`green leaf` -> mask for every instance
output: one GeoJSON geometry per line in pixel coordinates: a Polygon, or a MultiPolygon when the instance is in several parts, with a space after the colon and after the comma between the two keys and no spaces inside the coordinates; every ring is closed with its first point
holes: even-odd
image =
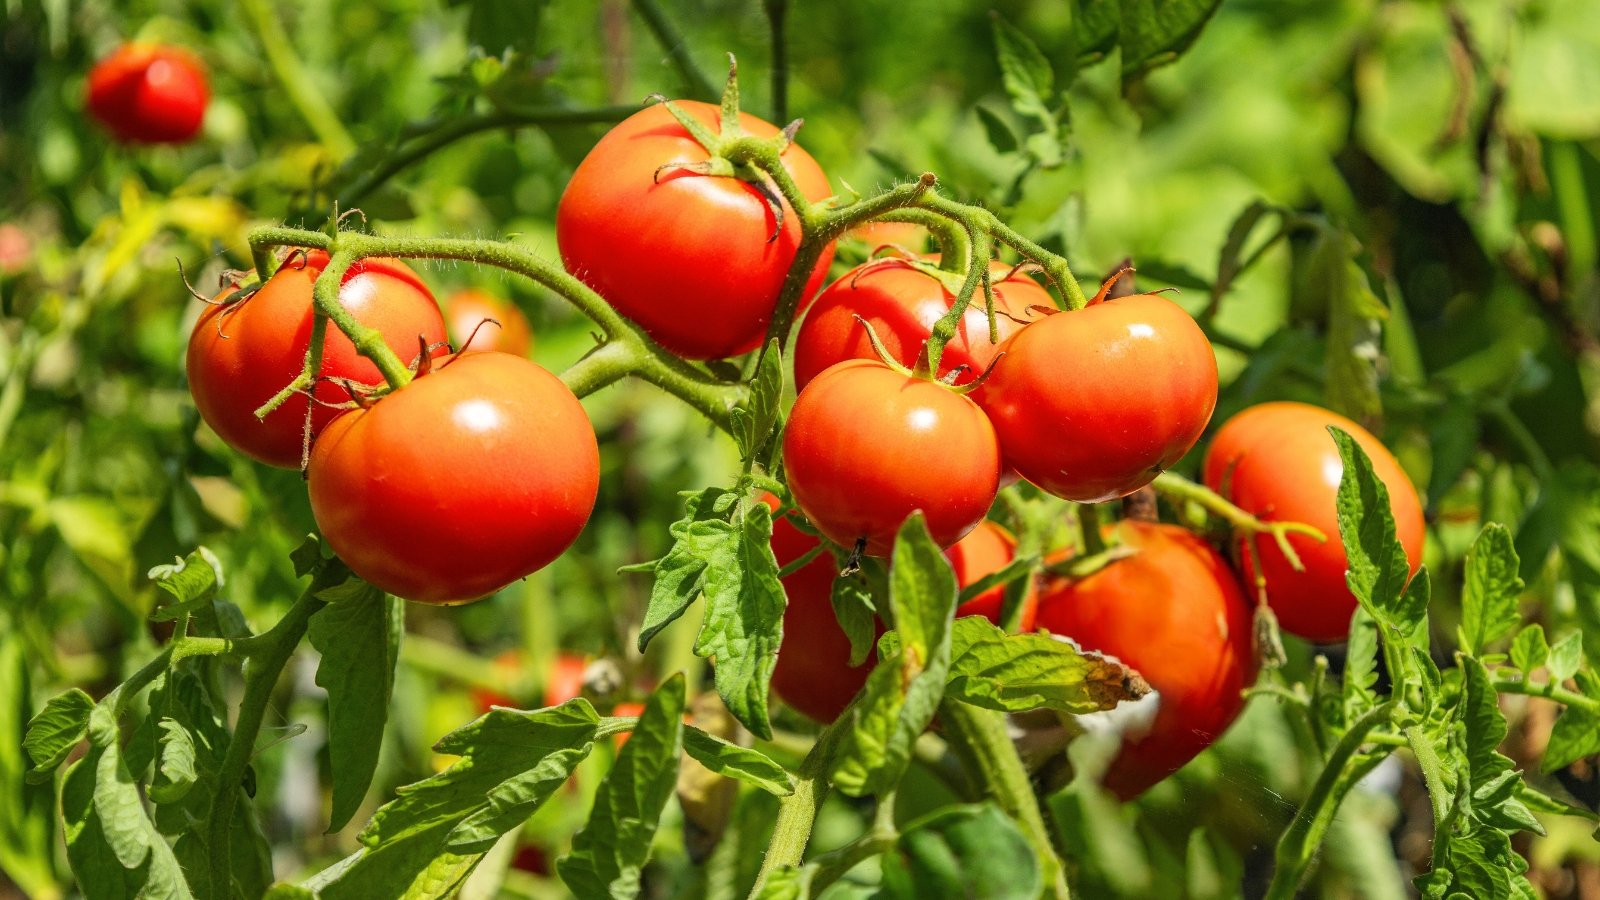
{"type": "Polygon", "coordinates": [[[1365,273],[1344,248],[1341,257],[1330,266],[1328,324],[1326,362],[1327,381],[1325,393],[1330,407],[1357,421],[1373,420],[1382,413],[1377,364],[1381,356],[1381,321],[1387,317],[1387,311],[1370,287],[1365,273]]]}
{"type": "Polygon", "coordinates": [[[793,777],[780,765],[758,751],[738,746],[695,727],[686,727],[683,738],[685,751],[708,770],[720,775],[731,777],[776,796],[788,796],[794,789],[793,777]]]}
{"type": "Polygon", "coordinates": [[[159,606],[149,618],[156,621],[171,621],[180,615],[203,607],[210,603],[223,583],[221,563],[210,550],[202,546],[193,551],[187,558],[177,560],[172,564],[157,566],[149,570],[148,576],[164,592],[172,598],[171,602],[159,606]]]}
{"type": "Polygon", "coordinates": [[[1404,550],[1397,538],[1387,488],[1375,474],[1366,454],[1348,433],[1331,425],[1329,429],[1337,445],[1344,465],[1337,495],[1338,522],[1348,561],[1347,582],[1357,600],[1377,622],[1387,639],[1408,640],[1426,619],[1426,603],[1420,608],[1404,599],[1409,566],[1404,550]]]}
{"type": "Polygon", "coordinates": [[[1476,790],[1513,768],[1512,761],[1497,751],[1507,732],[1507,723],[1499,707],[1498,698],[1492,679],[1484,665],[1476,657],[1462,656],[1460,662],[1464,683],[1460,712],[1463,724],[1467,769],[1472,787],[1476,790]]]}
{"type": "Polygon", "coordinates": [[[1040,560],[1032,554],[1015,558],[1004,567],[981,578],[962,588],[958,595],[958,606],[966,603],[993,588],[1002,585],[1008,585],[1030,575],[1040,560]]]}
{"type": "Polygon", "coordinates": [[[1120,701],[1137,699],[1149,691],[1148,685],[1125,666],[1079,650],[1072,644],[1039,633],[1009,635],[983,617],[971,616],[958,619],[953,624],[946,696],[973,705],[1004,712],[1016,712],[1046,708],[1071,715],[1111,709],[1120,701]]]}
{"type": "Polygon", "coordinates": [[[811,895],[811,885],[814,869],[791,866],[782,866],[769,873],[759,892],[753,895],[754,900],[807,900],[811,895]]]}
{"type": "Polygon", "coordinates": [[[1017,825],[992,803],[948,807],[908,824],[896,843],[898,855],[890,858],[885,871],[885,893],[890,897],[916,898],[933,897],[960,897],[987,900],[1032,900],[1042,894],[1045,885],[1037,856],[1017,825]]]}
{"type": "MultiPolygon", "coordinates": [[[[1582,707],[1569,706],[1558,717],[1552,730],[1541,765],[1542,770],[1547,773],[1563,768],[1578,760],[1600,753],[1600,716],[1582,707]]],[[[1578,684],[1586,696],[1600,697],[1600,678],[1586,670],[1577,673],[1578,684]]]]}
{"type": "Polygon", "coordinates": [[[1343,722],[1352,723],[1363,713],[1377,705],[1378,700],[1374,689],[1377,679],[1378,632],[1375,621],[1365,609],[1358,607],[1353,615],[1346,650],[1346,658],[1342,689],[1343,722]]]}
{"type": "Polygon", "coordinates": [[[315,680],[328,694],[329,759],[332,776],[332,805],[329,832],[342,828],[358,810],[370,785],[378,760],[388,711],[403,624],[401,601],[354,577],[320,591],[316,595],[327,603],[311,617],[308,632],[311,644],[321,653],[315,680]]]}
{"type": "Polygon", "coordinates": [[[135,897],[144,885],[146,870],[129,871],[118,859],[107,839],[94,805],[97,766],[104,751],[92,746],[88,753],[68,767],[62,784],[61,807],[64,840],[71,868],[82,896],[96,898],[135,897]]]}
{"type": "Polygon", "coordinates": [[[23,745],[34,765],[27,778],[32,782],[45,781],[64,762],[73,749],[84,737],[87,731],[90,714],[95,707],[94,701],[82,690],[74,688],[49,700],[44,708],[28,722],[23,745]]]}
{"type": "Polygon", "coordinates": [[[683,673],[675,673],[652,695],[631,735],[596,794],[590,819],[573,838],[571,854],[559,861],[556,868],[563,882],[580,898],[630,898],[638,895],[641,876],[663,808],[672,796],[683,746],[683,715],[686,703],[683,673]]]}
{"type": "Polygon", "coordinates": [[[56,800],[54,785],[27,782],[31,764],[22,742],[33,707],[29,652],[23,637],[6,616],[0,614],[0,869],[15,883],[22,896],[48,896],[56,890],[57,880],[54,862],[56,800]]]}
{"type": "Polygon", "coordinates": [[[161,718],[159,726],[162,733],[159,771],[165,782],[149,786],[148,793],[151,799],[159,803],[167,803],[181,800],[194,786],[198,779],[196,750],[194,738],[180,722],[171,718],[161,718]]]}
{"type": "Polygon", "coordinates": [[[538,809],[568,780],[579,763],[588,755],[590,748],[586,745],[553,751],[530,768],[491,788],[485,795],[487,805],[466,817],[449,832],[445,846],[450,852],[463,856],[487,852],[502,835],[524,822],[538,809]]]}
{"type": "Polygon", "coordinates": [[[710,559],[732,530],[728,520],[732,503],[737,499],[733,492],[719,488],[709,488],[686,495],[686,516],[669,527],[674,543],[667,554],[655,564],[655,577],[648,606],[640,630],[638,647],[641,653],[657,633],[679,617],[700,594],[710,559]]]}
{"type": "Polygon", "coordinates": [[[1534,623],[1520,630],[1511,644],[1510,653],[1512,664],[1523,673],[1526,677],[1545,665],[1549,657],[1549,650],[1542,625],[1534,623]]]}
{"type": "Polygon", "coordinates": [[[776,340],[769,343],[750,382],[750,391],[745,401],[733,411],[738,414],[734,436],[740,447],[742,458],[769,467],[781,419],[784,380],[781,354],[776,340]]]}
{"type": "Polygon", "coordinates": [[[91,717],[91,742],[98,752],[94,756],[94,780],[90,801],[106,845],[124,869],[142,871],[144,881],[141,897],[188,898],[192,896],[171,848],[157,831],[145,811],[139,789],[123,760],[118,742],[117,726],[109,710],[97,708],[91,717]]]}
{"type": "Polygon", "coordinates": [[[120,596],[126,596],[134,574],[132,548],[129,536],[132,532],[116,506],[106,499],[94,496],[68,496],[50,499],[45,510],[65,543],[84,565],[120,596]]]}
{"type": "Polygon", "coordinates": [[[863,695],[845,714],[850,717],[834,757],[832,779],[840,790],[853,796],[882,792],[894,786],[907,765],[915,739],[931,721],[942,698],[951,652],[951,623],[958,586],[948,560],[932,540],[920,512],[909,517],[899,530],[891,556],[889,604],[898,634],[899,651],[884,658],[869,676],[863,695]]]}
{"type": "Polygon", "coordinates": [[[1515,603],[1523,588],[1523,582],[1518,573],[1520,565],[1509,529],[1499,523],[1490,523],[1484,527],[1474,542],[1466,557],[1466,578],[1463,597],[1463,619],[1460,629],[1460,642],[1465,653],[1474,654],[1481,652],[1486,646],[1511,634],[1520,622],[1515,603]]]}
{"type": "Polygon", "coordinates": [[[1122,68],[1125,75],[1133,75],[1172,61],[1195,40],[1220,4],[1220,0],[1126,0],[1121,5],[1121,18],[1118,42],[1122,49],[1122,68]]]}
{"type": "Polygon", "coordinates": [[[980,102],[973,107],[975,113],[991,146],[1001,155],[1015,152],[1020,144],[1020,138],[1010,123],[999,113],[980,102]]]}
{"type": "Polygon", "coordinates": [[[448,0],[451,6],[467,6],[469,10],[466,35],[471,44],[480,48],[490,57],[499,57],[508,49],[525,56],[537,56],[542,19],[548,0],[530,0],[526,2],[509,4],[496,0],[448,0]]]}
{"type": "Polygon", "coordinates": [[[1551,646],[1546,664],[1551,680],[1556,683],[1563,683],[1574,676],[1583,664],[1582,633],[1574,630],[1551,646]]]}
{"type": "Polygon", "coordinates": [[[1054,126],[1056,117],[1052,111],[1055,77],[1049,61],[1031,39],[997,13],[993,13],[990,18],[1004,87],[1011,101],[1012,106],[1021,116],[1054,126]]]}
{"type": "Polygon", "coordinates": [[[870,587],[863,572],[859,571],[851,575],[838,575],[833,581],[831,591],[831,603],[836,617],[850,644],[850,654],[848,664],[852,667],[860,666],[865,662],[872,649],[877,626],[876,614],[870,587]]]}
{"type": "Polygon", "coordinates": [[[778,575],[779,567],[771,547],[772,522],[770,509],[763,503],[751,503],[739,515],[705,570],[703,584],[706,607],[703,625],[693,650],[697,655],[715,661],[714,679],[717,690],[731,713],[754,734],[765,739],[772,737],[767,708],[770,680],[782,639],[782,624],[786,598],[778,575]]]}

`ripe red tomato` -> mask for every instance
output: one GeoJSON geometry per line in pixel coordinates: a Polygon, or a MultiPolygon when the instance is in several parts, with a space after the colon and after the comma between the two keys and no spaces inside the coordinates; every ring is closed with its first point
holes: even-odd
{"type": "MultiPolygon", "coordinates": [[[[814,720],[825,723],[834,721],[864,685],[875,663],[871,655],[861,666],[850,667],[850,642],[833,611],[831,593],[838,563],[831,553],[824,552],[782,580],[787,600],[783,621],[784,635],[771,680],[772,689],[784,702],[814,720]]],[[[799,530],[785,517],[773,522],[772,548],[780,568],[802,556],[820,543],[816,538],[799,530]]],[[[776,510],[776,499],[769,495],[763,499],[776,510]]]]}
{"type": "Polygon", "coordinates": [[[142,143],[188,143],[199,131],[210,96],[204,67],[196,57],[181,48],[127,43],[100,61],[88,73],[87,111],[119,141],[142,143]]]}
{"type": "Polygon", "coordinates": [[[446,305],[449,336],[455,348],[476,351],[498,351],[526,357],[533,347],[533,333],[527,318],[513,303],[478,289],[464,289],[451,295],[446,305]]]}
{"type": "Polygon", "coordinates": [[[783,461],[795,503],[826,537],[848,548],[864,537],[868,555],[888,556],[899,527],[913,511],[922,510],[933,539],[942,547],[953,545],[981,522],[996,496],[1000,471],[999,446],[988,420],[974,402],[942,385],[903,375],[874,360],[847,360],[821,373],[801,392],[792,409],[784,436],[783,461]]]}
{"type": "Polygon", "coordinates": [[[1241,691],[1254,681],[1256,664],[1253,654],[1252,610],[1224,558],[1200,537],[1176,526],[1125,520],[1116,526],[1121,540],[1139,551],[1080,580],[1054,579],[1043,588],[1036,621],[1038,629],[1073,638],[1081,647],[1112,655],[1138,671],[1159,694],[1159,706],[1146,734],[1125,733],[1120,751],[1105,776],[1105,787],[1127,800],[1179,769],[1218,738],[1244,707],[1241,691]]]}
{"type": "MultiPolygon", "coordinates": [[[[227,306],[208,306],[197,320],[188,345],[186,363],[190,389],[202,418],[232,447],[263,463],[286,468],[300,467],[307,398],[294,396],[261,420],[253,412],[302,372],[313,323],[312,285],[329,261],[326,253],[313,251],[284,265],[253,295],[227,306]]],[[[367,258],[350,267],[341,284],[339,299],[358,321],[381,332],[389,346],[407,363],[419,356],[419,334],[432,346],[445,342],[444,320],[430,292],[413,271],[396,259],[367,258]]],[[[327,327],[321,375],[366,384],[382,383],[377,366],[358,354],[350,340],[331,324],[327,327]]],[[[323,403],[344,403],[352,399],[344,387],[333,381],[319,381],[314,392],[323,403]]],[[[342,411],[318,404],[312,411],[311,424],[315,436],[342,411]]],[[[448,352],[442,345],[433,356],[448,352]]]]}
{"type": "MultiPolygon", "coordinates": [[[[801,223],[785,203],[782,230],[758,188],[735,178],[698,175],[682,168],[661,170],[662,165],[701,163],[710,157],[662,104],[637,112],[607,133],[576,169],[560,201],[556,221],[558,245],[566,267],[669,350],[689,358],[711,359],[744,353],[758,346],[770,321],[782,283],[801,240],[801,223]]],[[[786,168],[809,200],[823,200],[832,194],[825,173],[803,149],[792,143],[782,156],[786,168]]],[[[715,132],[719,127],[719,107],[693,100],[674,104],[715,132]]],[[[739,118],[747,136],[771,138],[779,129],[747,113],[739,118]]],[[[804,293],[809,298],[825,276],[832,256],[831,245],[821,258],[804,293]]]]}
{"type": "MultiPolygon", "coordinates": [[[[1395,457],[1370,432],[1347,418],[1313,405],[1291,402],[1270,402],[1248,408],[1225,423],[1210,445],[1203,464],[1204,482],[1249,512],[1267,520],[1304,522],[1321,530],[1328,539],[1322,544],[1307,536],[1291,534],[1288,539],[1306,569],[1296,572],[1271,536],[1259,535],[1255,543],[1265,577],[1268,602],[1283,629],[1314,642],[1344,641],[1357,602],[1346,584],[1347,560],[1338,531],[1336,496],[1343,469],[1337,446],[1327,429],[1330,424],[1348,432],[1371,459],[1375,472],[1388,489],[1397,532],[1413,574],[1420,564],[1426,528],[1419,496],[1395,457]]],[[[1254,583],[1254,569],[1241,541],[1240,556],[1247,586],[1254,583]]]]}
{"type": "Polygon", "coordinates": [[[331,423],[314,446],[308,471],[310,499],[315,519],[329,545],[357,575],[388,592],[419,603],[450,604],[479,599],[547,565],[570,546],[585,525],[597,497],[599,460],[595,433],[581,404],[559,379],[531,361],[504,353],[470,352],[452,358],[367,408],[348,412],[331,423]]]}
{"type": "Polygon", "coordinates": [[[975,397],[991,418],[1008,464],[1022,477],[1054,495],[1080,502],[1100,502],[1129,494],[1178,461],[1197,441],[1215,408],[1218,384],[1215,356],[1203,332],[1182,308],[1158,295],[1139,295],[1103,302],[1079,311],[1058,313],[1027,325],[1006,341],[990,378],[975,397]]]}
{"type": "MultiPolygon", "coordinates": [[[[875,260],[852,269],[820,294],[809,309],[797,337],[793,356],[796,388],[802,388],[827,367],[847,359],[878,359],[866,330],[856,316],[869,322],[890,356],[906,366],[913,365],[936,322],[948,313],[955,299],[938,277],[899,260],[875,260]]],[[[982,296],[974,296],[954,337],[946,345],[940,360],[940,376],[963,364],[970,370],[956,381],[965,385],[983,373],[998,351],[998,345],[989,341],[988,320],[982,296]]],[[[996,325],[1001,341],[1022,328],[1032,305],[1055,306],[1046,290],[1021,273],[1004,279],[1011,267],[997,262],[990,267],[995,279],[996,325]]]]}
{"type": "MultiPolygon", "coordinates": [[[[960,587],[964,588],[1010,564],[1015,556],[1016,540],[1006,529],[990,520],[985,519],[965,537],[944,552],[955,572],[960,587]]],[[[980,615],[999,625],[1005,585],[990,588],[957,608],[956,617],[980,615]]],[[[1038,598],[1037,591],[1031,584],[1023,600],[1019,629],[1024,632],[1033,630],[1038,598]]]]}

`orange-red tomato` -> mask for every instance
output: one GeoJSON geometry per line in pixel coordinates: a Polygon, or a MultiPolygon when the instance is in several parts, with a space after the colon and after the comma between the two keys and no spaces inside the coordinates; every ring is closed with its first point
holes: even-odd
{"type": "Polygon", "coordinates": [[[1000,472],[999,449],[990,422],[972,401],[942,385],[898,373],[877,360],[849,360],[833,366],[814,379],[797,397],[784,433],[783,462],[795,503],[826,537],[848,548],[864,538],[868,555],[888,556],[899,527],[914,511],[921,510],[933,539],[942,547],[953,545],[981,522],[996,497],[1000,472]]]}
{"type": "Polygon", "coordinates": [[[558,378],[529,360],[499,352],[466,353],[453,357],[367,408],[348,412],[329,425],[315,445],[307,472],[312,512],[328,544],[356,574],[385,591],[419,603],[450,604],[479,599],[549,564],[578,537],[596,501],[600,459],[594,431],[580,402],[558,378]]]}
{"type": "Polygon", "coordinates": [[[450,339],[457,350],[493,350],[527,357],[533,346],[533,333],[527,318],[514,304],[479,289],[464,289],[451,295],[446,305],[447,321],[450,339]]]}
{"type": "MultiPolygon", "coordinates": [[[[262,463],[287,468],[299,468],[308,399],[303,395],[292,396],[266,417],[258,420],[253,412],[296,378],[303,370],[313,322],[312,287],[329,260],[323,251],[312,251],[287,262],[251,296],[225,306],[211,305],[200,314],[188,343],[186,365],[190,389],[202,418],[229,445],[262,463]]],[[[341,281],[339,300],[362,325],[377,329],[401,360],[410,363],[420,354],[419,334],[433,347],[435,357],[446,353],[444,320],[427,286],[400,260],[373,257],[355,262],[341,281]]],[[[383,379],[375,364],[359,354],[350,340],[330,324],[326,331],[321,376],[314,392],[319,401],[310,414],[313,437],[342,411],[325,405],[349,402],[351,396],[338,380],[378,385],[383,379]]]]}
{"type": "Polygon", "coordinates": [[[1081,502],[1100,502],[1133,493],[1175,463],[1196,443],[1215,409],[1218,381],[1215,357],[1205,334],[1182,308],[1158,295],[1138,295],[1102,302],[1074,312],[1061,312],[1028,324],[1008,339],[988,381],[974,396],[991,418],[1008,464],[1025,479],[1058,497],[1081,502]]]}
{"type": "MultiPolygon", "coordinates": [[[[1007,530],[993,521],[985,519],[965,537],[944,552],[955,573],[960,587],[964,588],[1010,564],[1015,556],[1016,540],[1007,530]]],[[[990,588],[957,608],[956,617],[979,615],[999,624],[1005,585],[990,588]]],[[[1034,625],[1038,596],[1037,591],[1031,584],[1023,600],[1019,627],[1022,632],[1031,631],[1034,625]]]]}
{"type": "MultiPolygon", "coordinates": [[[[1387,488],[1399,538],[1413,573],[1420,566],[1426,528],[1419,496],[1395,457],[1367,430],[1347,418],[1313,405],[1293,402],[1270,402],[1248,408],[1225,423],[1210,445],[1203,464],[1204,482],[1249,512],[1267,520],[1303,522],[1321,530],[1328,540],[1320,543],[1307,535],[1290,534],[1289,541],[1304,565],[1304,571],[1296,571],[1269,535],[1256,536],[1255,546],[1265,578],[1267,598],[1283,629],[1312,641],[1333,642],[1345,640],[1357,602],[1345,582],[1347,563],[1338,527],[1336,497],[1343,469],[1337,446],[1327,429],[1331,424],[1348,432],[1371,459],[1374,471],[1387,488]]],[[[1254,567],[1241,541],[1240,554],[1247,584],[1254,584],[1254,567]]]]}
{"type": "Polygon", "coordinates": [[[1117,526],[1117,535],[1138,552],[1077,581],[1056,578],[1043,587],[1036,620],[1038,629],[1073,638],[1081,647],[1111,655],[1137,670],[1159,694],[1159,707],[1147,734],[1126,733],[1120,750],[1105,777],[1105,787],[1127,800],[1179,769],[1221,735],[1244,707],[1241,691],[1253,681],[1256,668],[1252,644],[1252,611],[1225,560],[1204,540],[1180,527],[1125,520],[1117,526]]]}
{"type": "MultiPolygon", "coordinates": [[[[913,365],[936,322],[949,312],[955,298],[941,278],[899,259],[874,260],[852,269],[819,295],[809,309],[797,335],[793,358],[796,386],[802,389],[827,367],[848,359],[879,359],[859,318],[869,323],[891,358],[907,366],[913,365]]],[[[972,381],[986,370],[1000,348],[998,344],[1023,327],[1033,305],[1055,306],[1046,290],[1021,273],[1005,279],[1012,267],[997,263],[992,265],[999,342],[989,341],[989,324],[983,296],[973,298],[954,337],[946,344],[940,360],[940,376],[964,364],[968,371],[955,381],[961,385],[972,381]]]]}
{"type": "MultiPolygon", "coordinates": [[[[661,169],[668,165],[704,163],[709,153],[673,118],[666,106],[657,104],[632,115],[606,134],[576,169],[560,201],[556,221],[559,248],[566,267],[669,350],[689,358],[708,359],[740,354],[758,347],[772,317],[779,292],[801,241],[801,223],[785,201],[782,228],[760,190],[738,178],[700,175],[683,168],[661,169]]],[[[782,156],[783,164],[808,200],[821,201],[833,193],[821,168],[798,144],[790,144],[782,156]]],[[[677,101],[674,105],[715,133],[721,126],[718,106],[694,101],[677,101]]],[[[746,135],[771,139],[777,127],[744,113],[739,119],[746,135]]],[[[825,277],[832,255],[831,244],[819,261],[804,292],[808,298],[825,277]]]]}
{"type": "Polygon", "coordinates": [[[86,106],[88,113],[120,141],[143,143],[186,143],[199,132],[210,97],[204,67],[194,55],[181,48],[143,44],[125,44],[96,64],[89,73],[86,106]]]}

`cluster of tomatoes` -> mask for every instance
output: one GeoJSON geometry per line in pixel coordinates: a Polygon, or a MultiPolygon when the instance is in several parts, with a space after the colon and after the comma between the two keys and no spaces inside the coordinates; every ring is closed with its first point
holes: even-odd
{"type": "MultiPolygon", "coordinates": [[[[932,367],[924,343],[957,301],[961,277],[910,251],[855,267],[807,303],[792,354],[798,394],[783,436],[783,470],[795,509],[777,517],[771,545],[780,566],[813,552],[821,535],[850,553],[885,556],[905,517],[919,510],[965,586],[1010,564],[1017,542],[988,516],[1001,484],[1019,477],[1065,500],[1095,504],[1138,491],[1191,450],[1209,424],[1217,399],[1217,363],[1202,329],[1178,306],[1158,293],[1109,298],[1112,281],[1082,310],[1059,312],[1044,288],[1021,270],[998,264],[932,367]]],[[[314,328],[312,285],[329,261],[323,252],[294,251],[264,284],[226,292],[198,318],[187,353],[191,389],[202,416],[225,442],[267,465],[305,467],[313,511],[326,540],[354,571],[382,589],[414,601],[451,604],[483,597],[547,564],[573,543],[596,502],[599,449],[579,400],[519,347],[451,353],[444,318],[426,286],[399,260],[365,258],[345,272],[338,298],[350,315],[412,366],[411,382],[383,393],[379,371],[341,331],[327,327],[318,376],[262,417],[256,413],[304,371],[314,328]]],[[[717,107],[689,102],[648,107],[610,130],[575,171],[557,209],[557,239],[565,266],[667,350],[692,360],[745,354],[760,345],[803,239],[799,218],[772,186],[716,168],[714,152],[678,115],[713,133],[720,127],[717,107]]],[[[1143,734],[1128,734],[1106,783],[1130,797],[1176,769],[1215,739],[1236,716],[1255,670],[1249,594],[1258,574],[1285,630],[1317,641],[1340,640],[1353,609],[1340,543],[1291,537],[1305,567],[1296,569],[1274,540],[1245,536],[1232,563],[1202,538],[1179,527],[1127,518],[1107,534],[1135,552],[1085,576],[1029,575],[1020,626],[1069,637],[1132,664],[1160,693],[1162,706],[1143,734]]],[[[1419,562],[1423,521],[1415,492],[1383,445],[1354,423],[1312,406],[1276,403],[1250,408],[1219,430],[1203,463],[1206,483],[1260,518],[1306,522],[1335,537],[1334,498],[1341,469],[1328,424],[1353,433],[1387,483],[1412,567],[1419,562]]],[[[836,557],[824,552],[786,577],[785,645],[804,652],[780,652],[772,686],[791,706],[820,721],[835,719],[863,684],[871,665],[849,666],[850,647],[831,606],[836,557]]],[[[742,135],[774,143],[794,188],[813,202],[829,197],[829,181],[815,161],[770,123],[742,114],[742,135]]],[[[463,313],[468,320],[512,322],[493,338],[525,341],[527,324],[502,307],[463,313]]],[[[956,614],[1000,618],[1000,586],[967,601],[956,614]]],[[[812,270],[804,297],[817,293],[832,259],[830,247],[812,270]]]]}

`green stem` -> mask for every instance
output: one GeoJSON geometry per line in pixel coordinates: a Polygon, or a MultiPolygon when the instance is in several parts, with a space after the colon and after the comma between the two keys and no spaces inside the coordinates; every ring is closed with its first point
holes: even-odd
{"type": "Polygon", "coordinates": [[[968,223],[974,232],[982,231],[990,235],[994,240],[1011,248],[1027,259],[1040,265],[1049,279],[1062,293],[1067,309],[1074,310],[1082,309],[1087,305],[1088,299],[1069,267],[1066,260],[1020,234],[1002,221],[989,210],[961,203],[930,192],[919,199],[917,204],[953,219],[968,223]]]}
{"type": "Polygon", "coordinates": [[[1098,507],[1093,504],[1078,504],[1075,508],[1078,522],[1079,534],[1082,545],[1080,555],[1090,557],[1104,553],[1107,548],[1101,529],[1101,524],[1098,507]]]}
{"type": "Polygon", "coordinates": [[[820,896],[824,888],[838,880],[863,861],[893,851],[899,835],[893,828],[886,830],[874,827],[846,846],[820,856],[812,863],[814,873],[809,882],[811,897],[820,896]]]}
{"type": "Polygon", "coordinates": [[[1494,684],[1495,689],[1501,693],[1535,696],[1550,699],[1571,707],[1575,707],[1600,716],[1600,700],[1568,690],[1553,682],[1539,682],[1506,676],[1497,675],[1494,684]]]}
{"type": "Polygon", "coordinates": [[[354,153],[356,144],[325,97],[317,87],[295,52],[281,20],[283,9],[264,0],[241,0],[241,6],[261,42],[267,62],[285,93],[323,145],[336,160],[342,160],[354,153]]]}
{"type": "Polygon", "coordinates": [[[1391,701],[1370,709],[1354,722],[1334,747],[1304,804],[1280,839],[1276,849],[1276,869],[1265,900],[1292,900],[1332,816],[1343,796],[1342,788],[1350,785],[1341,777],[1347,765],[1366,741],[1368,732],[1390,720],[1396,705],[1391,701]]]}
{"type": "Polygon", "coordinates": [[[794,791],[782,799],[770,843],[750,896],[757,897],[771,874],[778,869],[787,866],[797,866],[802,862],[816,816],[830,788],[827,776],[835,749],[844,732],[837,723],[850,721],[848,708],[836,722],[823,730],[797,770],[794,791]]]}
{"type": "Polygon", "coordinates": [[[230,846],[234,812],[272,692],[284,667],[305,634],[311,618],[325,603],[314,595],[321,586],[314,580],[279,622],[267,632],[236,643],[236,648],[249,644],[250,655],[245,674],[245,688],[234,729],[217,776],[218,789],[213,799],[206,826],[207,852],[210,862],[210,896],[219,897],[232,895],[230,846]]]}
{"type": "Polygon", "coordinates": [[[360,354],[373,362],[391,389],[398,389],[408,383],[413,376],[410,370],[388,345],[380,331],[362,324],[344,306],[339,298],[340,289],[346,272],[359,257],[357,253],[343,248],[346,236],[341,236],[339,249],[331,255],[328,265],[317,277],[313,290],[313,301],[318,311],[332,321],[350,340],[360,354]]]}
{"type": "Polygon", "coordinates": [[[968,760],[970,773],[980,782],[984,794],[1020,825],[1041,866],[1048,895],[1063,900],[1070,896],[1064,866],[1056,851],[1028,775],[1006,730],[1005,714],[946,699],[940,706],[940,717],[953,748],[968,760]]]}
{"type": "MultiPolygon", "coordinates": [[[[993,254],[992,240],[986,232],[973,233],[967,260],[968,267],[965,279],[948,312],[935,323],[919,357],[919,373],[935,379],[939,376],[939,363],[945,346],[955,335],[973,299],[982,289],[987,294],[986,286],[989,276],[989,262],[993,254]],[[925,360],[925,371],[922,365],[925,360]]],[[[975,378],[983,373],[972,373],[975,378]]]]}
{"type": "Polygon", "coordinates": [[[771,42],[771,84],[773,116],[774,122],[785,123],[788,119],[788,66],[786,32],[787,0],[765,0],[763,5],[768,19],[771,42]]]}
{"type": "Polygon", "coordinates": [[[1260,519],[1234,504],[1218,493],[1171,471],[1166,471],[1157,476],[1151,485],[1157,491],[1175,501],[1196,504],[1210,514],[1222,519],[1235,529],[1254,534],[1271,534],[1281,545],[1286,543],[1285,535],[1289,533],[1302,534],[1320,542],[1328,538],[1320,530],[1304,523],[1267,521],[1260,519]]]}
{"type": "Polygon", "coordinates": [[[633,6],[643,20],[684,80],[692,98],[712,102],[719,94],[718,90],[689,56],[688,44],[662,12],[653,0],[633,0],[633,6]]]}

